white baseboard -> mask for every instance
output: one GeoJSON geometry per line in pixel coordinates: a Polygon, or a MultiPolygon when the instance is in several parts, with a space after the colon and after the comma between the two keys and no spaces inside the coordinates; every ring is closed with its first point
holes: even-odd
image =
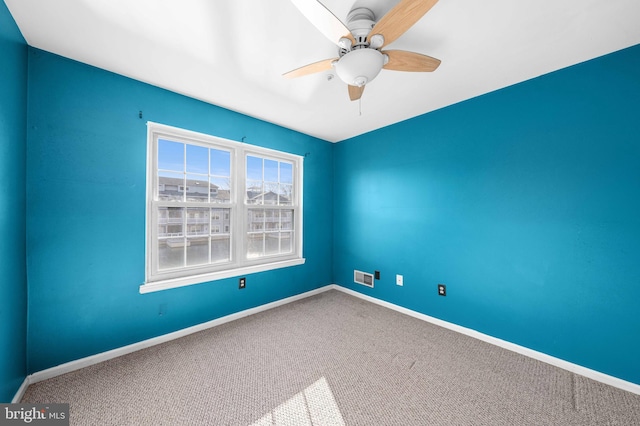
{"type": "Polygon", "coordinates": [[[577,374],[620,389],[636,394],[640,395],[640,384],[627,381],[548,355],[486,334],[408,309],[334,284],[332,288],[362,299],[391,309],[416,318],[448,329],[480,340],[529,357],[577,374]]]}
{"type": "Polygon", "coordinates": [[[30,384],[29,377],[26,377],[12,400],[11,403],[19,403],[22,399],[29,384],[30,384]]]}
{"type": "Polygon", "coordinates": [[[617,378],[540,352],[445,321],[345,288],[335,284],[331,284],[308,292],[293,296],[239,312],[204,323],[112,350],[70,362],[34,373],[26,378],[11,402],[19,402],[22,398],[28,385],[89,366],[130,353],[179,338],[280,306],[334,289],[413,317],[483,341],[546,363],[620,389],[640,395],[640,385],[617,378]]]}
{"type": "Polygon", "coordinates": [[[274,308],[299,300],[310,297],[335,288],[336,286],[332,285],[328,285],[317,289],[242,311],[200,324],[160,336],[91,356],[76,360],[34,373],[29,376],[25,379],[25,384],[20,388],[23,394],[20,394],[20,390],[14,399],[21,399],[28,385],[64,374],[130,353],[179,338],[220,325],[245,317],[274,308]]]}

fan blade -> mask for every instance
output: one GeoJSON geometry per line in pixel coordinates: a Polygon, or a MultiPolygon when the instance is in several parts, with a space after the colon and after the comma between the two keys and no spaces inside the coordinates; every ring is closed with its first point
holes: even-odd
{"type": "Polygon", "coordinates": [[[413,72],[431,72],[437,69],[441,62],[439,59],[417,53],[399,50],[390,50],[380,52],[387,55],[389,59],[388,63],[383,66],[383,69],[413,72]]]}
{"type": "Polygon", "coordinates": [[[328,70],[332,68],[332,63],[340,58],[333,58],[316,62],[293,70],[283,74],[283,77],[288,78],[294,78],[328,70]]]}
{"type": "Polygon", "coordinates": [[[377,22],[369,34],[368,41],[371,42],[371,37],[376,34],[380,34],[384,36],[384,41],[383,46],[387,45],[395,40],[399,37],[419,20],[436,4],[438,0],[401,0],[398,4],[377,22]]]}
{"type": "Polygon", "coordinates": [[[350,31],[333,13],[317,0],[291,0],[292,2],[307,19],[324,35],[333,43],[337,44],[341,37],[345,37],[349,38],[353,41],[353,37],[350,31]]]}
{"type": "Polygon", "coordinates": [[[348,88],[349,96],[352,102],[353,101],[360,99],[363,93],[365,86],[359,86],[361,87],[349,85],[348,88]]]}

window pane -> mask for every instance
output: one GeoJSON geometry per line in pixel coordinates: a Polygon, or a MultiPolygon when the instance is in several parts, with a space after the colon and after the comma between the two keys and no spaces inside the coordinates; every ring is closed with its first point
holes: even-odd
{"type": "Polygon", "coordinates": [[[158,200],[179,201],[183,201],[185,185],[184,184],[184,175],[182,174],[166,172],[159,172],[158,181],[158,200]]]}
{"type": "Polygon", "coordinates": [[[265,255],[274,255],[280,253],[280,242],[279,233],[269,233],[265,234],[265,255]]]}
{"type": "Polygon", "coordinates": [[[263,190],[262,181],[251,181],[247,180],[247,204],[263,204],[263,190]]]}
{"type": "Polygon", "coordinates": [[[209,183],[206,176],[190,175],[186,175],[186,201],[208,202],[209,183]]]}
{"type": "Polygon", "coordinates": [[[281,230],[293,230],[293,210],[281,210],[280,212],[281,216],[281,220],[280,227],[281,230]]]}
{"type": "Polygon", "coordinates": [[[279,210],[265,210],[265,216],[264,223],[265,221],[264,229],[267,231],[273,231],[279,229],[280,219],[280,214],[279,210]]]}
{"type": "Polygon", "coordinates": [[[170,239],[159,240],[158,245],[158,256],[159,268],[160,270],[180,267],[184,267],[184,252],[185,238],[172,238],[170,239]]]}
{"type": "Polygon", "coordinates": [[[187,254],[187,266],[205,264],[209,263],[209,241],[208,237],[201,237],[197,238],[191,238],[187,239],[186,256],[187,254]]]}
{"type": "Polygon", "coordinates": [[[166,269],[184,266],[184,246],[185,242],[183,228],[184,216],[184,209],[177,207],[158,208],[158,234],[159,238],[158,245],[159,254],[158,252],[159,269],[166,269]]]}
{"type": "Polygon", "coordinates": [[[230,152],[214,149],[210,149],[211,167],[210,174],[218,176],[229,177],[230,175],[230,152]]]}
{"type": "Polygon", "coordinates": [[[285,163],[281,162],[280,165],[280,183],[284,183],[291,184],[293,183],[293,165],[289,163],[285,163]]]}
{"type": "Polygon", "coordinates": [[[276,183],[265,182],[264,187],[263,204],[268,205],[278,205],[278,184],[276,183]]]}
{"type": "Polygon", "coordinates": [[[174,238],[183,236],[183,217],[184,209],[177,207],[160,207],[158,210],[158,236],[161,238],[174,238]]]}
{"type": "Polygon", "coordinates": [[[257,234],[249,234],[248,237],[247,258],[254,258],[263,256],[264,250],[264,234],[261,233],[257,234]]]}
{"type": "Polygon", "coordinates": [[[264,162],[264,180],[271,182],[278,182],[278,162],[273,160],[265,159],[264,162]]]}
{"type": "Polygon", "coordinates": [[[213,263],[229,261],[230,259],[230,239],[227,235],[227,237],[222,236],[220,237],[211,237],[211,262],[213,263]]]}
{"type": "Polygon", "coordinates": [[[263,181],[263,165],[262,158],[251,156],[247,156],[247,176],[246,174],[248,180],[256,180],[263,181]]]}
{"type": "Polygon", "coordinates": [[[211,235],[218,234],[230,234],[230,226],[231,222],[230,217],[230,209],[211,209],[211,235]]]}
{"type": "Polygon", "coordinates": [[[216,203],[229,203],[231,198],[230,189],[230,178],[210,178],[210,183],[209,187],[210,195],[210,201],[216,203]]]}
{"type": "Polygon", "coordinates": [[[260,231],[264,231],[264,225],[265,215],[264,210],[260,209],[250,209],[248,212],[248,230],[251,232],[260,231]]]}
{"type": "Polygon", "coordinates": [[[187,236],[200,236],[209,235],[209,220],[210,210],[207,208],[189,208],[187,212],[187,236]]]}
{"type": "Polygon", "coordinates": [[[279,189],[279,205],[292,205],[293,201],[293,186],[289,184],[280,184],[279,189]]]}
{"type": "Polygon", "coordinates": [[[208,154],[209,149],[204,147],[194,145],[186,144],[186,172],[191,173],[209,174],[208,154]]]}
{"type": "Polygon", "coordinates": [[[281,253],[291,253],[292,251],[292,232],[283,232],[280,234],[281,248],[281,253]]]}
{"type": "Polygon", "coordinates": [[[158,139],[158,169],[182,172],[184,171],[184,144],[161,139],[158,139]]]}

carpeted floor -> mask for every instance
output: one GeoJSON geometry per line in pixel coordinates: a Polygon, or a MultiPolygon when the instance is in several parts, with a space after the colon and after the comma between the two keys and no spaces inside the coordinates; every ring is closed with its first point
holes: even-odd
{"type": "Polygon", "coordinates": [[[71,425],[475,425],[497,426],[502,425],[640,425],[640,396],[620,390],[342,293],[333,290],[315,296],[29,386],[22,401],[26,403],[70,403],[71,425]]]}

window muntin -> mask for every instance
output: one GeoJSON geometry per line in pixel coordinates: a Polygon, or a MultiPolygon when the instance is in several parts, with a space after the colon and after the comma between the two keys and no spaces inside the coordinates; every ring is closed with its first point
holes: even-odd
{"type": "Polygon", "coordinates": [[[155,291],[148,287],[167,288],[252,272],[303,263],[302,252],[302,157],[187,131],[149,122],[148,190],[147,199],[147,278],[140,291],[155,291]]]}

